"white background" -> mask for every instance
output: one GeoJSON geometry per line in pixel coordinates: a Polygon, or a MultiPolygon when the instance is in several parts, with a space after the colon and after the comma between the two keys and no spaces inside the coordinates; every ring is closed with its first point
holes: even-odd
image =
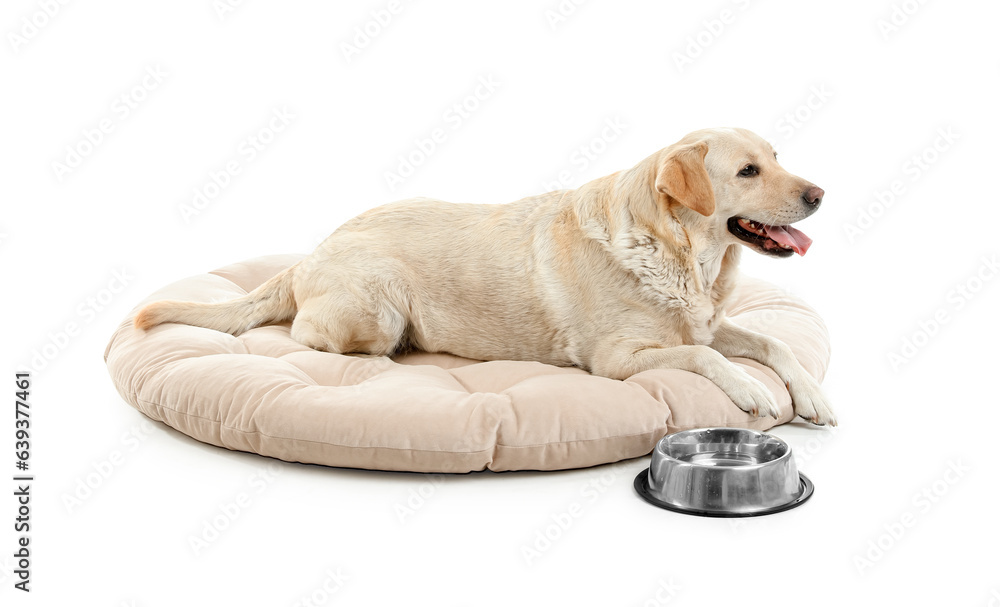
{"type": "MultiPolygon", "coordinates": [[[[32,586],[30,597],[13,589],[13,486],[5,472],[0,501],[0,602],[5,605],[294,605],[304,597],[316,604],[544,605],[867,604],[999,605],[997,321],[1000,281],[988,262],[997,259],[998,9],[994,2],[807,2],[787,0],[692,2],[403,2],[386,25],[386,0],[349,3],[248,1],[223,14],[211,0],[163,2],[70,2],[46,18],[41,1],[4,2],[0,59],[0,262],[3,279],[3,364],[10,393],[16,369],[34,368],[32,586]],[[777,282],[820,310],[832,333],[833,359],[825,384],[842,425],[833,433],[798,423],[778,428],[817,487],[812,501],[789,513],[738,522],[682,516],[652,508],[633,495],[631,483],[648,458],[588,470],[433,477],[287,464],[203,445],[161,425],[149,425],[115,393],[101,358],[110,333],[140,299],[166,283],[250,257],[308,251],[344,220],[375,205],[419,194],[461,202],[506,202],[541,191],[565,170],[569,187],[631,165],[694,128],[742,125],[772,139],[786,168],[826,188],[824,208],[801,226],[816,242],[806,257],[782,260],[744,254],[744,271],[777,282]],[[188,541],[242,493],[250,499],[235,521],[197,556],[188,541]],[[437,127],[447,136],[403,182],[390,189],[384,176],[437,127]],[[251,160],[238,148],[285,108],[294,118],[251,160]],[[212,175],[234,160],[241,170],[224,188],[212,190],[212,175]],[[185,221],[196,188],[218,194],[185,221]],[[88,150],[86,134],[106,121],[112,127],[88,150]],[[67,174],[53,166],[68,162],[68,145],[83,157],[67,174]],[[459,122],[448,111],[455,103],[478,107],[459,122]],[[564,531],[552,526],[572,509],[581,511],[564,531]],[[472,101],[481,78],[498,84],[472,101]],[[540,545],[541,557],[527,558],[524,548],[540,545]],[[545,531],[557,539],[536,545],[545,531]]],[[[0,468],[12,472],[13,415],[8,394],[0,428],[0,468]]]]}

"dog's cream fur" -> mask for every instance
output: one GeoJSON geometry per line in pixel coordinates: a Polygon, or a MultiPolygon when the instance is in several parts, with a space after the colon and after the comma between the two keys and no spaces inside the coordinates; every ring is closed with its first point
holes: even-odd
{"type": "Polygon", "coordinates": [[[781,169],[768,142],[742,128],[696,131],[631,168],[590,182],[577,189],[552,192],[501,205],[454,204],[428,199],[405,200],[373,209],[345,223],[309,256],[244,297],[223,303],[155,302],[140,310],[134,325],[145,330],[163,322],[181,322],[237,334],[257,325],[292,320],[291,336],[305,345],[330,352],[386,355],[409,347],[483,360],[509,359],[578,366],[601,376],[622,379],[648,369],[671,368],[696,372],[712,380],[743,410],[760,415],[779,415],[772,396],[764,385],[727,360],[726,355],[752,358],[772,368],[789,387],[796,414],[817,424],[837,423],[818,385],[782,342],[739,327],[726,319],[723,307],[734,285],[743,242],[727,230],[727,220],[737,216],[780,226],[802,219],[816,209],[802,202],[803,192],[816,186],[781,169]],[[745,178],[737,174],[750,163],[759,168],[759,175],[745,178]]]}

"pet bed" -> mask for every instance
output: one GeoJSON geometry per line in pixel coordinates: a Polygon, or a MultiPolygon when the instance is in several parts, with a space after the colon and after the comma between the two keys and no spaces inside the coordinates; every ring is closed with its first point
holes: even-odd
{"type": "MultiPolygon", "coordinates": [[[[289,324],[258,327],[236,336],[190,325],[164,324],[145,332],[132,327],[132,317],[144,304],[161,299],[219,301],[241,296],[302,258],[295,254],[254,259],[170,284],[141,302],[117,328],[104,354],[113,382],[122,397],[140,412],[198,440],[218,446],[291,461],[365,469],[458,473],[482,470],[554,470],[591,466],[646,455],[664,434],[700,427],[723,426],[764,430],[794,418],[787,389],[773,371],[751,360],[731,359],[771,389],[783,414],[778,418],[755,418],[736,407],[715,384],[696,374],[678,370],[649,370],[620,381],[594,376],[582,370],[531,362],[501,361],[481,362],[438,353],[411,352],[393,358],[332,354],[313,350],[290,339],[289,324]]],[[[785,341],[808,372],[821,381],[829,360],[829,335],[814,309],[769,283],[742,277],[727,311],[734,322],[785,341]]]]}

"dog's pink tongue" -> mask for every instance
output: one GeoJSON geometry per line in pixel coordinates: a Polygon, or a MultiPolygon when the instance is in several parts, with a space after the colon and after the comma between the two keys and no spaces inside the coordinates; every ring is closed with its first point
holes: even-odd
{"type": "Polygon", "coordinates": [[[812,240],[804,233],[790,226],[776,226],[764,225],[763,227],[768,237],[779,243],[792,248],[799,256],[804,255],[812,244],[812,240]]]}

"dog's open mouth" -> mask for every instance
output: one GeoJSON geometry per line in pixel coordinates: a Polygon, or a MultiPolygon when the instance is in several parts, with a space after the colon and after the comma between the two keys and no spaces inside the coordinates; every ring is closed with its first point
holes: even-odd
{"type": "Polygon", "coordinates": [[[764,253],[781,257],[786,257],[793,254],[804,255],[813,241],[806,235],[790,225],[782,226],[774,226],[739,217],[733,217],[728,220],[728,228],[731,233],[764,253]]]}

